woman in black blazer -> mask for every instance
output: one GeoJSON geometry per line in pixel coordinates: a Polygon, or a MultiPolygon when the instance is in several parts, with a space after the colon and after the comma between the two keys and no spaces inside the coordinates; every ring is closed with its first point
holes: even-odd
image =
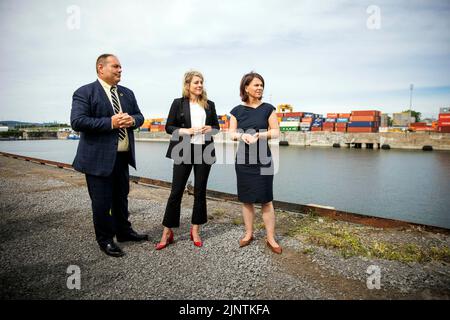
{"type": "Polygon", "coordinates": [[[166,123],[166,132],[172,135],[166,156],[174,161],[171,193],[167,202],[163,223],[164,228],[161,240],[156,246],[156,250],[160,250],[173,242],[173,228],[179,228],[181,203],[186,184],[192,169],[194,169],[194,202],[191,222],[190,237],[196,247],[203,246],[199,233],[200,225],[207,222],[207,215],[206,192],[209,173],[212,165],[216,159],[212,136],[220,131],[214,102],[207,99],[207,94],[203,87],[203,75],[197,71],[190,71],[184,74],[183,91],[182,98],[174,99],[166,123]]]}

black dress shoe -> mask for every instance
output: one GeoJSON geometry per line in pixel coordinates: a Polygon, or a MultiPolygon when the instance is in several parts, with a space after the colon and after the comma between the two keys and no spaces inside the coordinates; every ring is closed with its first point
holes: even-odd
{"type": "Polygon", "coordinates": [[[105,244],[100,245],[100,249],[106,253],[107,255],[115,257],[121,257],[125,255],[125,254],[114,242],[110,242],[105,244]]]}
{"type": "Polygon", "coordinates": [[[148,235],[144,234],[139,234],[134,231],[124,235],[117,235],[117,240],[118,242],[133,241],[137,242],[142,241],[148,241],[148,235]]]}

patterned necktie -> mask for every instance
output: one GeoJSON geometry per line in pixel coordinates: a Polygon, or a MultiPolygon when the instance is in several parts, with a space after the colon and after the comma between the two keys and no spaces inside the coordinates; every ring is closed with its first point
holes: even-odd
{"type": "MultiPolygon", "coordinates": [[[[111,96],[115,113],[116,114],[120,113],[120,108],[118,98],[116,92],[117,92],[117,88],[116,86],[112,86],[110,90],[111,92],[111,96]]],[[[126,136],[126,129],[124,128],[119,128],[119,138],[120,140],[124,140],[126,136]]]]}

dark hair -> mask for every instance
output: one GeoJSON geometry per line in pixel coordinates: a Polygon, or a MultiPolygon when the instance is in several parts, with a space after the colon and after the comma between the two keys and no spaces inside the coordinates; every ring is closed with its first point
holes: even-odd
{"type": "Polygon", "coordinates": [[[251,71],[251,72],[244,75],[241,81],[240,86],[240,96],[242,101],[244,102],[248,102],[249,98],[248,94],[246,93],[245,88],[247,86],[251,83],[254,78],[257,78],[262,81],[263,85],[263,87],[265,86],[265,82],[262,76],[259,74],[255,72],[251,71]]]}
{"type": "Polygon", "coordinates": [[[107,58],[111,56],[115,56],[112,54],[103,54],[99,56],[96,61],[96,71],[98,74],[98,67],[100,64],[104,64],[105,63],[107,58]]]}

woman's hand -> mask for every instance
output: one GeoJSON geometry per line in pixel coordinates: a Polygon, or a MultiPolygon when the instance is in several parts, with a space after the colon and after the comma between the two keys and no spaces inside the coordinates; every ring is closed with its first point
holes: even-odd
{"type": "Polygon", "coordinates": [[[208,133],[212,131],[212,126],[206,125],[202,127],[201,132],[203,134],[204,134],[208,133]]]}
{"type": "Polygon", "coordinates": [[[259,138],[259,133],[257,133],[253,135],[245,133],[243,135],[242,133],[241,139],[247,144],[253,144],[257,142],[259,138]]]}

